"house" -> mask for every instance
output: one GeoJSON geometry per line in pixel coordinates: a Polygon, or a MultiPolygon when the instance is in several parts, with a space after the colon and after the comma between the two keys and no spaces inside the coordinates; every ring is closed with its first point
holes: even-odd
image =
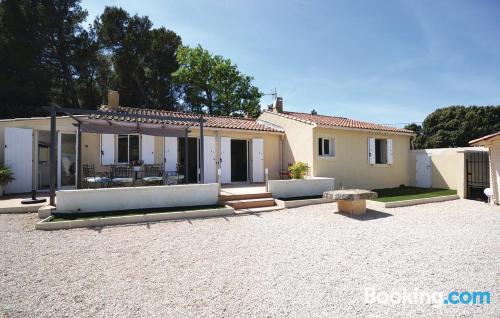
{"type": "MultiPolygon", "coordinates": [[[[283,111],[283,98],[276,98],[272,111],[266,111],[257,119],[203,115],[203,148],[201,144],[201,129],[198,115],[185,113],[119,106],[119,97],[117,92],[110,91],[107,104],[90,116],[59,116],[56,121],[57,139],[55,143],[57,162],[56,189],[75,188],[77,182],[78,158],[82,158],[80,164],[93,164],[97,171],[109,171],[111,165],[126,164],[134,160],[142,160],[147,164],[164,164],[166,171],[187,171],[187,178],[190,183],[202,182],[207,183],[264,182],[266,170],[270,179],[279,179],[283,170],[296,161],[306,162],[310,166],[309,176],[336,177],[336,187],[382,188],[409,184],[411,171],[409,158],[410,142],[414,135],[412,131],[338,117],[314,115],[283,111]],[[140,116],[169,118],[163,121],[145,120],[140,116]],[[173,135],[158,133],[162,128],[172,130],[173,135]],[[99,125],[98,134],[92,129],[99,125]],[[108,124],[119,129],[115,128],[106,129],[108,124]]],[[[50,117],[0,120],[0,161],[14,170],[16,180],[7,186],[7,193],[28,192],[32,189],[47,190],[49,186],[50,117]]]]}
{"type": "MultiPolygon", "coordinates": [[[[187,163],[189,183],[201,182],[200,173],[201,156],[200,151],[200,123],[196,121],[189,123],[187,119],[196,119],[197,115],[176,112],[124,107],[119,106],[119,98],[117,92],[109,92],[108,105],[101,107],[100,111],[122,113],[123,117],[111,119],[113,123],[136,125],[141,119],[126,116],[139,115],[169,116],[177,118],[165,124],[172,128],[178,127],[182,131],[188,130],[188,139],[181,137],[167,137],[151,135],[144,133],[81,133],[81,163],[94,165],[96,171],[109,171],[111,165],[128,163],[134,160],[142,160],[147,164],[163,164],[166,171],[184,171],[187,163]]],[[[270,178],[279,179],[280,165],[280,146],[283,135],[283,130],[261,123],[257,120],[237,117],[204,116],[204,149],[203,157],[204,183],[217,182],[217,170],[221,169],[221,182],[264,182],[266,167],[270,178]]],[[[49,190],[49,180],[50,118],[21,118],[0,120],[0,157],[1,163],[11,167],[17,179],[6,187],[6,193],[19,193],[28,192],[32,189],[49,190]]],[[[58,135],[56,144],[57,154],[57,189],[75,188],[76,184],[78,137],[76,121],[79,117],[59,116],[56,122],[58,135]]]]}
{"type": "Polygon", "coordinates": [[[489,151],[490,165],[490,187],[492,190],[492,203],[499,205],[500,203],[500,132],[496,132],[498,133],[491,134],[469,142],[470,145],[475,146],[482,146],[487,147],[489,151]]]}
{"type": "Polygon", "coordinates": [[[409,185],[415,167],[410,167],[410,142],[415,135],[413,131],[339,117],[318,115],[296,112],[288,112],[283,109],[283,99],[278,97],[273,104],[272,108],[262,113],[258,121],[283,130],[285,133],[283,143],[282,166],[286,166],[297,161],[303,161],[309,165],[311,176],[336,177],[336,187],[373,189],[377,188],[396,187],[402,184],[409,185]]]}

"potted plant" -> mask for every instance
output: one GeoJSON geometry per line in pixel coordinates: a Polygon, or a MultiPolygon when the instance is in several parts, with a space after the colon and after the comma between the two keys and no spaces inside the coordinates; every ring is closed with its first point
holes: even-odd
{"type": "Polygon", "coordinates": [[[144,161],[142,160],[132,160],[130,163],[131,167],[132,166],[134,171],[140,171],[142,164],[143,166],[144,161]]]}
{"type": "Polygon", "coordinates": [[[0,197],[3,196],[5,187],[8,183],[14,181],[15,179],[12,170],[8,167],[0,165],[0,197]]]}
{"type": "Polygon", "coordinates": [[[290,166],[289,167],[288,169],[290,173],[290,178],[293,179],[303,179],[306,174],[308,169],[308,165],[306,163],[298,161],[294,164],[290,166]]]}

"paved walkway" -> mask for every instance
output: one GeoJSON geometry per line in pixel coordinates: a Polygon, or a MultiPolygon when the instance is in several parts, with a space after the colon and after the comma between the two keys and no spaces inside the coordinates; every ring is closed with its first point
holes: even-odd
{"type": "Polygon", "coordinates": [[[11,213],[24,213],[37,212],[39,208],[43,206],[48,205],[49,197],[45,195],[37,195],[37,199],[44,198],[48,201],[46,203],[34,204],[21,204],[22,200],[31,198],[31,194],[23,194],[21,195],[11,195],[5,196],[0,198],[0,214],[11,213]]]}

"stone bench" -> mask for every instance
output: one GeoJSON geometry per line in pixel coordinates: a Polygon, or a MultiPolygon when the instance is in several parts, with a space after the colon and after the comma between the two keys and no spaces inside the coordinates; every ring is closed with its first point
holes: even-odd
{"type": "Polygon", "coordinates": [[[342,190],[328,191],[323,193],[323,198],[331,199],[338,202],[338,208],[339,212],[357,215],[366,213],[366,199],[372,199],[377,198],[377,193],[372,191],[360,189],[349,189],[347,190],[342,190]]]}

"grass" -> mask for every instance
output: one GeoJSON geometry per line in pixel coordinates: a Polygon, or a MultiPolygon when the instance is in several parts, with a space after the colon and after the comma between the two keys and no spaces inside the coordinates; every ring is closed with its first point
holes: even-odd
{"type": "Polygon", "coordinates": [[[378,193],[378,198],[372,200],[380,202],[393,202],[435,197],[451,195],[455,195],[457,192],[456,190],[435,188],[429,188],[407,187],[399,187],[397,188],[392,188],[378,189],[372,190],[378,193]]]}
{"type": "Polygon", "coordinates": [[[322,195],[318,195],[314,196],[306,196],[294,197],[282,198],[278,198],[279,200],[286,201],[302,200],[313,199],[317,199],[322,198],[322,195]]]}
{"type": "Polygon", "coordinates": [[[174,212],[189,211],[209,209],[215,209],[224,208],[224,205],[204,205],[202,206],[195,206],[173,207],[142,209],[120,210],[114,211],[96,212],[74,213],[55,213],[54,218],[49,221],[52,222],[56,222],[72,220],[95,219],[99,218],[114,217],[123,216],[140,215],[156,213],[169,213],[174,212]]]}

